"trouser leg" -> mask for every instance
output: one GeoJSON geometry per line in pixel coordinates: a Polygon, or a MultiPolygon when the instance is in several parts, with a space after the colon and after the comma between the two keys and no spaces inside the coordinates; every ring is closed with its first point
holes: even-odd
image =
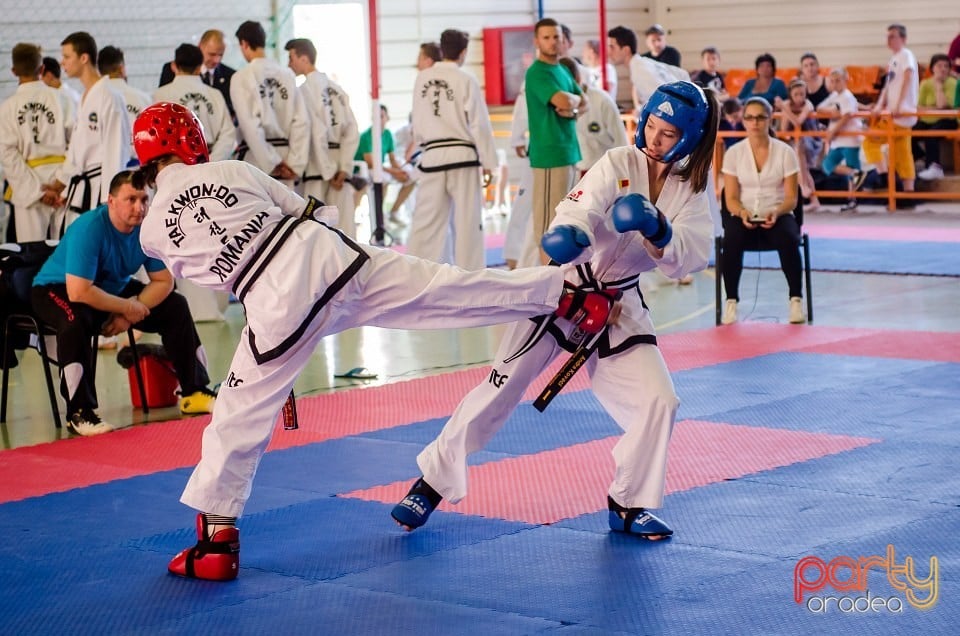
{"type": "Polygon", "coordinates": [[[36,287],[32,288],[31,300],[34,311],[41,320],[56,330],[57,358],[61,372],[61,392],[67,404],[68,416],[84,408],[96,409],[98,405],[93,368],[93,336],[98,333],[106,317],[105,313],[97,311],[84,304],[71,302],[68,298],[65,284],[36,287]]]}
{"type": "Polygon", "coordinates": [[[522,321],[510,325],[503,339],[488,377],[463,399],[436,439],[418,455],[417,462],[426,481],[445,498],[455,504],[467,494],[467,459],[470,454],[483,448],[506,421],[522,398],[529,385],[561,350],[552,336],[546,335],[531,349],[522,355],[509,359],[529,337],[534,328],[534,322],[522,321]]]}

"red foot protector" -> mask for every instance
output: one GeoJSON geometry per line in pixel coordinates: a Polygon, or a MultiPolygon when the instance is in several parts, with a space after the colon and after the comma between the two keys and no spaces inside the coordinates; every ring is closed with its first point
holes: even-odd
{"type": "Polygon", "coordinates": [[[227,581],[237,578],[239,566],[239,531],[236,527],[217,531],[211,538],[207,535],[205,514],[199,513],[197,517],[197,530],[198,542],[194,547],[183,550],[172,559],[168,566],[168,571],[172,574],[188,578],[195,578],[214,581],[227,581]]]}

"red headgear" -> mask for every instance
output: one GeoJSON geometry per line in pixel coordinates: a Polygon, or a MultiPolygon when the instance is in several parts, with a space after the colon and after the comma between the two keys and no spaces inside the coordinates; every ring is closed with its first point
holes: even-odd
{"type": "Polygon", "coordinates": [[[192,111],[180,104],[165,102],[160,102],[144,109],[137,118],[133,126],[134,147],[141,165],[145,165],[151,160],[166,155],[173,154],[189,165],[205,162],[209,160],[209,153],[201,123],[192,111]]]}

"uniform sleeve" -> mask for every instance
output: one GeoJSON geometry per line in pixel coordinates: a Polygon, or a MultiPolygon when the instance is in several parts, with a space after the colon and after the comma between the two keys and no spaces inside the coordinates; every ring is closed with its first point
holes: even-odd
{"type": "Polygon", "coordinates": [[[306,201],[301,197],[278,181],[252,165],[245,162],[238,163],[249,171],[253,178],[266,192],[272,202],[278,206],[286,216],[301,217],[306,207],[306,201]]]}
{"type": "Polygon", "coordinates": [[[351,175],[353,168],[353,161],[359,142],[359,133],[358,124],[346,94],[341,90],[336,98],[330,100],[334,104],[339,104],[340,114],[340,155],[339,170],[351,175]]]}
{"type": "Polygon", "coordinates": [[[102,142],[106,150],[103,154],[100,182],[101,186],[101,201],[106,202],[109,191],[109,185],[114,175],[126,168],[130,160],[130,155],[132,147],[132,132],[124,101],[120,94],[111,91],[109,108],[103,109],[104,122],[102,132],[102,142]]]}
{"type": "Polygon", "coordinates": [[[660,209],[670,221],[673,232],[672,240],[665,246],[662,258],[655,259],[658,268],[668,277],[677,279],[695,272],[701,271],[707,267],[713,246],[714,226],[710,215],[707,191],[696,193],[689,192],[689,185],[683,183],[679,186],[688,191],[688,196],[684,197],[677,205],[670,209],[660,209]]]}
{"type": "Polygon", "coordinates": [[[514,104],[511,127],[511,146],[515,148],[527,145],[527,139],[526,135],[528,128],[528,118],[526,97],[524,88],[519,94],[514,104]]]}
{"type": "Polygon", "coordinates": [[[209,98],[215,102],[215,112],[219,120],[213,145],[210,149],[210,161],[220,161],[229,159],[232,155],[236,146],[237,138],[236,128],[233,123],[225,99],[220,91],[214,90],[209,92],[209,98]]]}
{"type": "Polygon", "coordinates": [[[470,133],[475,144],[482,167],[489,170],[494,170],[498,164],[489,113],[480,91],[479,84],[470,77],[467,86],[466,115],[470,133]]]}
{"type": "Polygon", "coordinates": [[[230,84],[231,101],[234,104],[241,138],[248,148],[254,162],[258,165],[267,166],[272,169],[281,163],[281,157],[273,147],[266,142],[265,133],[261,124],[261,113],[262,105],[257,88],[253,83],[255,78],[252,74],[241,71],[234,74],[230,84]]]}
{"type": "MultiPolygon", "coordinates": [[[[609,208],[613,205],[619,194],[618,177],[612,163],[609,151],[595,163],[574,187],[570,193],[557,205],[555,218],[550,225],[551,229],[561,225],[572,225],[578,227],[589,237],[592,246],[595,242],[596,228],[607,222],[609,208]]],[[[592,258],[592,249],[588,248],[574,263],[581,263],[592,258]]]]}
{"type": "Polygon", "coordinates": [[[285,162],[297,176],[303,174],[309,158],[310,138],[310,123],[305,104],[301,91],[294,88],[293,92],[294,102],[294,111],[289,136],[289,151],[285,162]]]}

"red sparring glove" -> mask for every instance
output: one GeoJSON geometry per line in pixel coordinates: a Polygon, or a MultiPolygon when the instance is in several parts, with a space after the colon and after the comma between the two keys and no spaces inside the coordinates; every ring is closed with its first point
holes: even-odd
{"type": "Polygon", "coordinates": [[[173,574],[185,577],[216,581],[227,581],[237,578],[239,566],[239,530],[235,528],[220,529],[210,538],[207,533],[205,515],[200,512],[197,516],[197,530],[198,542],[194,547],[183,550],[172,559],[168,566],[168,571],[173,574]]]}
{"type": "Polygon", "coordinates": [[[596,291],[586,291],[574,288],[567,282],[565,292],[561,298],[555,314],[572,322],[585,332],[592,334],[599,333],[606,325],[616,302],[622,295],[621,290],[607,289],[596,291]]]}

